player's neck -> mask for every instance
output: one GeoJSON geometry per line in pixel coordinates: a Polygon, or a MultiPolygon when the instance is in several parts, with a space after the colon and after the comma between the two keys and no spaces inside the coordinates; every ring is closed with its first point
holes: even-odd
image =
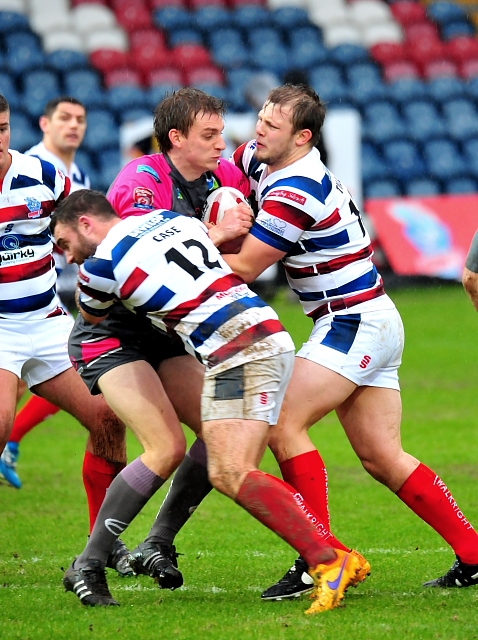
{"type": "Polygon", "coordinates": [[[168,152],[168,157],[176,169],[182,176],[187,182],[192,182],[198,179],[204,172],[193,166],[179,154],[175,154],[173,149],[168,152]]]}
{"type": "Polygon", "coordinates": [[[64,164],[67,168],[69,172],[74,161],[76,150],[69,151],[65,151],[59,148],[52,144],[52,142],[48,140],[44,140],[43,142],[46,149],[51,153],[59,158],[64,164]]]}
{"type": "Polygon", "coordinates": [[[276,163],[268,165],[267,170],[267,175],[281,170],[291,165],[300,160],[304,157],[310,152],[311,148],[309,147],[295,147],[293,151],[282,158],[278,159],[276,163]]]}
{"type": "Polygon", "coordinates": [[[4,166],[3,169],[0,169],[0,179],[2,182],[2,188],[3,186],[3,181],[7,173],[11,166],[12,162],[12,158],[11,154],[7,151],[8,157],[7,161],[4,166]]]}

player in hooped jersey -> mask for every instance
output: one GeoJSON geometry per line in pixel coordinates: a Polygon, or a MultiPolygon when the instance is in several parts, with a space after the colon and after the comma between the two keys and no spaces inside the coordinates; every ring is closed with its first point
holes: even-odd
{"type": "MultiPolygon", "coordinates": [[[[168,96],[159,103],[155,111],[154,131],[161,153],[143,156],[126,165],[115,180],[107,197],[122,218],[143,215],[157,208],[173,209],[187,216],[198,217],[208,195],[219,186],[233,186],[248,196],[249,184],[242,172],[230,162],[220,157],[226,145],[222,137],[224,102],[195,88],[184,88],[168,96]]],[[[151,327],[149,321],[117,304],[104,322],[98,325],[89,324],[79,313],[69,340],[69,351],[72,361],[93,395],[102,391],[112,398],[134,368],[142,368],[147,362],[157,370],[166,393],[181,421],[197,431],[199,427],[200,409],[199,405],[203,374],[203,369],[197,360],[186,352],[182,343],[151,327]]],[[[161,586],[177,588],[182,585],[182,577],[172,564],[177,566],[175,548],[171,545],[165,544],[160,531],[153,530],[140,546],[141,560],[136,568],[158,578],[161,586]],[[165,577],[165,563],[175,576],[165,577]],[[142,560],[148,563],[148,570],[143,568],[142,560]],[[150,555],[155,559],[155,563],[147,561],[150,555]]],[[[251,225],[251,209],[242,203],[230,210],[222,222],[208,232],[215,245],[247,233],[251,225]]],[[[188,498],[199,504],[192,494],[201,487],[201,493],[208,493],[211,488],[207,475],[204,444],[199,439],[187,454],[184,465],[194,476],[193,490],[189,484],[188,498]]],[[[100,469],[108,486],[117,474],[117,467],[89,456],[85,458],[84,479],[87,484],[92,470],[100,469]]],[[[176,504],[175,510],[159,525],[164,529],[172,526],[179,529],[183,521],[189,517],[189,505],[184,504],[180,507],[176,504]]],[[[91,529],[102,502],[93,499],[89,503],[91,529]]],[[[181,474],[176,474],[176,484],[169,497],[175,496],[176,486],[181,486],[181,474]]],[[[94,483],[88,483],[94,499],[94,483]]]]}
{"type": "MultiPolygon", "coordinates": [[[[86,107],[78,100],[70,96],[60,96],[48,102],[39,121],[40,128],[43,133],[43,139],[24,153],[26,155],[38,157],[49,162],[69,177],[72,191],[83,188],[90,188],[90,179],[82,169],[75,162],[76,153],[85,136],[87,125],[86,107]]],[[[33,395],[17,414],[10,438],[0,459],[0,471],[8,482],[16,488],[21,488],[22,482],[17,470],[17,463],[20,452],[20,444],[25,436],[36,426],[59,411],[57,407],[43,398],[33,395]]],[[[66,265],[61,251],[54,245],[54,256],[57,273],[60,277],[66,265]]],[[[21,389],[22,396],[26,388],[21,389]]]]}
{"type": "MultiPolygon", "coordinates": [[[[92,322],[101,322],[118,299],[130,310],[142,314],[162,330],[180,337],[187,350],[205,364],[204,384],[201,396],[201,431],[208,449],[208,465],[211,481],[216,488],[235,501],[258,520],[304,554],[315,583],[315,610],[322,611],[334,608],[339,601],[328,596],[329,570],[339,564],[350,581],[359,569],[359,560],[350,554],[338,553],[326,542],[298,503],[291,486],[257,469],[268,439],[269,425],[275,424],[294,362],[294,344],[274,311],[245,285],[242,279],[231,271],[208,236],[208,230],[201,222],[167,210],[158,210],[139,218],[131,217],[121,220],[105,197],[98,192],[80,191],[73,194],[57,211],[51,225],[57,242],[69,258],[81,264],[79,306],[81,313],[92,322]]],[[[120,388],[127,422],[132,425],[145,450],[143,455],[131,463],[111,484],[86,548],[65,573],[64,586],[74,592],[83,604],[108,606],[117,604],[107,589],[104,565],[117,537],[176,468],[185,452],[185,438],[172,405],[160,398],[162,389],[155,371],[149,366],[120,388]],[[141,419],[128,420],[137,407],[141,413],[141,419]]]]}
{"type": "MultiPolygon", "coordinates": [[[[258,215],[238,254],[224,256],[229,265],[248,282],[277,260],[283,261],[290,286],[298,295],[305,312],[314,322],[313,333],[297,354],[294,371],[277,426],[272,431],[269,444],[279,462],[284,479],[295,487],[303,474],[316,477],[316,483],[305,482],[301,492],[305,500],[327,522],[329,517],[325,467],[307,432],[310,426],[334,409],[356,453],[367,471],[391,490],[414,512],[437,531],[454,550],[458,559],[447,574],[425,584],[429,586],[470,586],[478,583],[478,535],[457,505],[443,481],[433,471],[402,449],[400,438],[401,403],[398,379],[404,340],[402,322],[394,304],[385,293],[382,281],[373,263],[369,238],[353,200],[338,179],[322,164],[319,153],[314,147],[325,116],[325,107],[313,90],[305,86],[285,85],[272,91],[259,114],[255,140],[241,146],[234,154],[235,163],[248,175],[259,205],[258,215]]],[[[300,557],[292,570],[263,594],[263,599],[283,597],[306,590],[301,580],[304,564],[300,557]]]]}
{"type": "Polygon", "coordinates": [[[0,452],[4,448],[11,430],[15,413],[19,382],[22,378],[32,391],[72,414],[89,430],[87,450],[91,455],[124,462],[124,426],[115,416],[102,397],[92,398],[80,377],[74,370],[68,358],[67,346],[71,323],[56,294],[56,274],[52,253],[52,241],[49,229],[50,215],[55,208],[69,193],[69,179],[50,163],[9,149],[10,135],[10,108],[4,97],[0,96],[0,351],[0,452]],[[119,450],[115,449],[114,442],[119,442],[119,450]]]}

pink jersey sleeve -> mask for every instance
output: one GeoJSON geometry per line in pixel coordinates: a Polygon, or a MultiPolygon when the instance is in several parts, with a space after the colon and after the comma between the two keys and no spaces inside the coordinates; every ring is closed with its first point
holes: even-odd
{"type": "Polygon", "coordinates": [[[171,209],[172,203],[172,191],[171,180],[169,176],[169,168],[158,153],[147,156],[143,156],[132,161],[123,168],[110,188],[107,197],[111,204],[122,218],[141,215],[160,208],[171,209]]]}
{"type": "Polygon", "coordinates": [[[217,171],[215,172],[221,181],[222,186],[228,186],[236,188],[240,191],[247,197],[250,195],[250,186],[248,178],[240,169],[227,159],[221,159],[217,171]]]}

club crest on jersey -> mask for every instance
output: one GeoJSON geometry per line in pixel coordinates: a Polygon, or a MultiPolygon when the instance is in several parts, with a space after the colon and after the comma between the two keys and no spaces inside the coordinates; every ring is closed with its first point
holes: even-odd
{"type": "Polygon", "coordinates": [[[269,196],[273,196],[288,199],[298,203],[298,204],[305,205],[307,198],[296,193],[281,189],[270,192],[269,196]]]}
{"type": "Polygon", "coordinates": [[[134,190],[134,202],[133,207],[148,210],[153,210],[154,193],[151,189],[144,187],[136,187],[134,190]]]}
{"type": "Polygon", "coordinates": [[[42,213],[42,209],[41,202],[34,198],[26,197],[25,200],[27,206],[30,212],[28,215],[28,218],[34,218],[39,217],[42,213]]]}

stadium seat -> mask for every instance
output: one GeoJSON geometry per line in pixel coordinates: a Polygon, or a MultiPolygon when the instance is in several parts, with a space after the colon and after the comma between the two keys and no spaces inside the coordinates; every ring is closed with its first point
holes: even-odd
{"type": "Polygon", "coordinates": [[[401,42],[384,42],[373,45],[370,49],[370,54],[373,59],[381,65],[385,65],[399,63],[404,61],[408,61],[408,53],[406,45],[401,42]]]}
{"type": "Polygon", "coordinates": [[[441,35],[442,39],[446,41],[459,37],[472,37],[477,33],[473,24],[467,21],[461,21],[459,22],[455,22],[448,24],[442,26],[441,31],[441,35]]]}
{"type": "Polygon", "coordinates": [[[464,112],[452,117],[447,117],[447,126],[450,137],[460,143],[470,140],[472,138],[478,138],[478,114],[476,113],[464,112]]]}
{"type": "Polygon", "coordinates": [[[79,33],[85,35],[95,31],[114,29],[117,25],[115,14],[108,7],[95,3],[84,3],[73,8],[71,12],[71,23],[74,30],[79,33]]]}
{"type": "Polygon", "coordinates": [[[332,48],[342,45],[363,45],[362,33],[360,29],[355,25],[349,22],[327,25],[322,27],[322,30],[324,43],[327,47],[332,48]]]}
{"type": "Polygon", "coordinates": [[[203,33],[206,34],[211,31],[217,29],[230,26],[231,22],[231,12],[223,6],[206,5],[197,9],[194,14],[194,18],[195,26],[202,30],[203,33]]]}
{"type": "Polygon", "coordinates": [[[22,31],[30,31],[30,24],[27,16],[22,13],[11,11],[0,10],[0,35],[5,34],[18,33],[22,31]]]}
{"type": "Polygon", "coordinates": [[[301,26],[294,30],[290,30],[287,34],[287,38],[290,45],[295,45],[305,41],[320,45],[323,44],[323,41],[320,29],[313,25],[309,25],[305,26],[301,26]]]}
{"type": "Polygon", "coordinates": [[[361,27],[365,27],[374,24],[379,24],[391,21],[392,15],[391,10],[387,4],[381,0],[355,0],[354,2],[350,3],[348,12],[349,18],[361,27]]]}
{"type": "Polygon", "coordinates": [[[90,53],[99,49],[115,49],[121,51],[127,51],[129,47],[129,41],[127,35],[121,27],[102,30],[97,30],[84,35],[85,51],[90,53]]]}
{"type": "Polygon", "coordinates": [[[423,39],[418,41],[410,42],[408,45],[410,59],[422,70],[425,65],[435,60],[443,60],[446,56],[446,50],[444,44],[438,40],[430,39],[423,39]]]}
{"type": "Polygon", "coordinates": [[[208,39],[209,47],[214,50],[216,47],[220,47],[225,43],[232,43],[238,46],[247,47],[241,30],[235,27],[231,26],[230,27],[222,28],[215,30],[208,35],[208,39]]]}
{"type": "Polygon", "coordinates": [[[152,25],[152,19],[151,12],[145,4],[129,2],[121,6],[121,8],[117,8],[115,12],[117,23],[130,33],[138,30],[149,29],[152,25]]]}
{"type": "Polygon", "coordinates": [[[336,25],[347,24],[351,24],[347,5],[340,3],[330,2],[325,4],[313,3],[309,10],[309,17],[311,22],[324,29],[336,25]]]}
{"type": "Polygon", "coordinates": [[[268,27],[257,26],[253,29],[249,30],[247,36],[248,43],[250,47],[255,47],[266,43],[270,43],[276,46],[283,46],[283,40],[279,31],[272,26],[268,27]]]}
{"type": "Polygon", "coordinates": [[[390,98],[400,105],[405,104],[411,100],[421,98],[428,98],[427,84],[416,78],[407,77],[405,78],[400,78],[389,83],[388,92],[390,98]]]}
{"type": "Polygon", "coordinates": [[[20,97],[17,85],[13,78],[9,73],[4,70],[0,70],[0,85],[1,89],[0,93],[7,99],[13,111],[20,103],[20,97]]]}
{"type": "Polygon", "coordinates": [[[359,79],[363,79],[365,78],[381,82],[382,74],[380,67],[371,60],[351,64],[346,69],[345,76],[350,84],[351,83],[355,82],[359,79]]]}
{"type": "Polygon", "coordinates": [[[189,0],[189,4],[190,8],[194,11],[206,6],[217,6],[222,7],[224,3],[223,0],[189,0]]]}
{"type": "Polygon", "coordinates": [[[387,118],[382,120],[368,121],[364,123],[363,130],[363,137],[375,144],[383,147],[393,141],[407,139],[407,130],[401,118],[387,118]]]}
{"type": "Polygon", "coordinates": [[[168,45],[172,48],[181,45],[185,44],[189,44],[204,45],[204,37],[200,30],[194,29],[189,28],[187,29],[178,29],[173,31],[169,33],[168,38],[168,45]]]}
{"type": "Polygon", "coordinates": [[[228,96],[228,91],[226,87],[222,85],[215,83],[208,83],[196,82],[191,84],[187,86],[193,86],[203,91],[208,94],[216,97],[222,100],[227,100],[228,96]]]}
{"type": "Polygon", "coordinates": [[[145,92],[142,88],[136,85],[132,85],[120,84],[121,85],[111,86],[107,95],[108,105],[111,111],[114,111],[118,117],[125,111],[144,107],[146,100],[145,92]]]}
{"type": "Polygon", "coordinates": [[[40,69],[45,66],[46,62],[44,53],[39,49],[33,49],[26,44],[18,46],[14,49],[7,52],[5,58],[5,65],[9,72],[18,77],[29,71],[36,69],[40,69]]]}
{"type": "Polygon", "coordinates": [[[443,181],[453,178],[463,177],[466,173],[466,166],[459,151],[458,145],[447,139],[435,140],[425,142],[423,146],[423,153],[427,166],[427,173],[433,178],[443,181]]]}
{"type": "Polygon", "coordinates": [[[173,31],[177,29],[194,28],[195,24],[193,18],[193,14],[185,8],[181,6],[165,6],[165,7],[155,10],[154,15],[154,22],[156,26],[167,31],[173,31]]]}
{"type": "Polygon", "coordinates": [[[429,18],[441,26],[458,21],[465,20],[467,16],[466,11],[458,2],[449,2],[445,0],[438,0],[428,5],[427,10],[427,14],[429,18]]]}
{"type": "Polygon", "coordinates": [[[446,55],[450,58],[457,64],[461,64],[473,59],[478,59],[478,41],[475,37],[459,36],[449,40],[446,44],[446,55]]]}
{"type": "Polygon", "coordinates": [[[283,45],[270,42],[264,42],[255,46],[250,48],[250,56],[251,60],[254,60],[259,68],[277,75],[282,76],[289,67],[290,63],[288,53],[283,45]]]}
{"type": "Polygon", "coordinates": [[[182,72],[178,69],[170,67],[168,68],[158,68],[151,71],[148,75],[147,81],[148,80],[147,84],[151,86],[168,84],[179,87],[182,86],[182,72]]]}
{"type": "Polygon", "coordinates": [[[327,61],[328,57],[328,49],[320,43],[305,39],[303,41],[296,44],[291,45],[289,49],[289,67],[294,69],[311,70],[327,61]]]}
{"type": "Polygon", "coordinates": [[[49,53],[60,50],[70,50],[82,53],[86,52],[85,44],[82,36],[70,30],[62,31],[58,30],[46,33],[43,37],[43,47],[46,53],[49,53]]]}
{"type": "Polygon", "coordinates": [[[349,90],[351,99],[354,101],[361,110],[365,107],[372,101],[378,101],[387,99],[388,95],[387,86],[383,83],[382,79],[371,76],[367,77],[367,76],[359,75],[352,77],[349,83],[349,90]]]}
{"type": "Polygon", "coordinates": [[[60,94],[61,92],[59,77],[56,72],[45,68],[46,69],[35,70],[27,72],[21,78],[23,90],[25,93],[33,90],[38,87],[41,87],[45,90],[47,90],[54,94],[60,94]]]}
{"type": "Polygon", "coordinates": [[[371,24],[362,28],[362,41],[364,45],[369,48],[377,44],[385,42],[402,42],[404,39],[404,34],[402,28],[398,23],[390,21],[390,22],[378,24],[371,24]]]}
{"type": "Polygon", "coordinates": [[[73,70],[65,74],[64,79],[64,85],[65,93],[78,99],[82,102],[89,108],[94,108],[103,107],[105,103],[105,97],[102,84],[102,80],[99,74],[93,68],[87,69],[73,70]]]}
{"type": "Polygon", "coordinates": [[[403,27],[407,27],[413,24],[424,22],[427,20],[427,15],[425,6],[417,2],[410,0],[398,0],[390,5],[391,12],[396,21],[400,23],[403,27]]]}
{"type": "Polygon", "coordinates": [[[426,196],[433,196],[441,194],[441,185],[439,181],[426,177],[416,179],[411,179],[404,184],[404,191],[405,195],[413,197],[426,196]]]}
{"type": "Polygon", "coordinates": [[[406,140],[396,140],[390,142],[384,146],[384,156],[386,160],[392,168],[394,177],[399,179],[403,186],[408,181],[414,178],[423,177],[426,171],[425,165],[418,151],[417,147],[413,142],[406,140]]]}
{"type": "Polygon", "coordinates": [[[204,46],[193,44],[184,44],[171,49],[171,59],[176,67],[181,69],[185,72],[188,72],[192,69],[209,65],[211,62],[211,57],[209,52],[204,46]]]}
{"type": "Polygon", "coordinates": [[[149,0],[149,6],[154,13],[154,11],[162,8],[171,6],[176,7],[186,8],[187,4],[187,0],[149,0]]]}
{"type": "Polygon", "coordinates": [[[103,48],[99,48],[90,54],[90,60],[92,65],[104,74],[126,67],[130,66],[129,53],[113,49],[103,48]]]}
{"type": "Polygon", "coordinates": [[[14,12],[12,13],[27,14],[29,9],[29,8],[26,0],[0,0],[0,12],[7,11],[14,12]]]}
{"type": "Polygon", "coordinates": [[[462,95],[465,95],[472,98],[478,103],[478,77],[473,77],[467,82],[463,84],[464,92],[462,95]]]}
{"type": "Polygon", "coordinates": [[[438,103],[443,103],[449,100],[464,96],[466,94],[465,83],[460,79],[456,77],[443,77],[441,78],[435,78],[429,81],[427,86],[429,95],[438,103]]]}
{"type": "Polygon", "coordinates": [[[87,57],[83,52],[66,49],[56,49],[46,55],[46,62],[47,66],[57,71],[62,73],[79,69],[85,69],[91,67],[87,57]]]}
{"type": "Polygon", "coordinates": [[[34,31],[43,35],[54,32],[58,30],[65,31],[71,30],[72,28],[70,13],[67,8],[64,10],[46,11],[45,8],[30,15],[30,23],[31,27],[34,31]]]}
{"type": "Polygon", "coordinates": [[[108,110],[91,109],[88,114],[88,125],[83,144],[86,150],[93,152],[99,152],[102,150],[119,148],[119,129],[115,118],[112,113],[108,110]]]}
{"type": "Polygon", "coordinates": [[[460,178],[457,178],[446,181],[444,185],[446,193],[451,194],[469,194],[478,192],[478,181],[471,177],[464,177],[460,178]]]}
{"type": "Polygon", "coordinates": [[[174,82],[173,80],[169,81],[166,80],[165,82],[158,82],[147,89],[145,94],[147,103],[150,107],[151,111],[155,111],[154,110],[158,104],[166,95],[183,87],[182,82],[174,82]]]}
{"type": "Polygon", "coordinates": [[[400,60],[402,61],[392,62],[384,65],[383,70],[384,79],[389,83],[390,83],[403,78],[415,78],[417,79],[421,76],[418,68],[414,62],[405,60],[400,60]]]}
{"type": "Polygon", "coordinates": [[[418,41],[429,40],[440,40],[439,30],[436,24],[429,22],[422,22],[418,23],[412,24],[404,28],[405,34],[405,41],[411,44],[418,41]]]}
{"type": "Polygon", "coordinates": [[[241,28],[246,32],[250,29],[254,28],[259,25],[264,26],[272,25],[271,13],[263,6],[258,4],[245,4],[238,7],[233,11],[231,13],[231,25],[233,24],[241,28]]]}
{"type": "Polygon", "coordinates": [[[384,198],[391,198],[401,196],[401,188],[399,184],[396,180],[389,178],[391,179],[378,180],[372,181],[368,183],[364,183],[364,194],[365,198],[377,199],[384,198]]]}
{"type": "Polygon", "coordinates": [[[227,71],[247,66],[250,60],[250,56],[248,48],[241,43],[232,41],[228,42],[226,41],[221,44],[214,46],[212,50],[212,57],[215,63],[227,71]]]}
{"type": "Polygon", "coordinates": [[[146,45],[138,47],[131,51],[129,57],[130,63],[135,70],[141,75],[144,81],[145,81],[151,71],[158,68],[165,68],[171,66],[176,66],[170,50],[165,48],[158,48],[154,45],[146,44],[146,45]]]}
{"type": "Polygon", "coordinates": [[[478,59],[473,59],[465,61],[459,65],[459,74],[462,78],[466,80],[470,80],[478,76],[478,59]]]}
{"type": "Polygon", "coordinates": [[[185,81],[186,85],[191,85],[198,86],[198,84],[223,85],[224,83],[224,75],[222,70],[217,67],[210,65],[193,69],[192,69],[186,74],[185,81]]]}
{"type": "Polygon", "coordinates": [[[368,142],[364,142],[362,145],[361,156],[362,179],[365,184],[375,180],[382,179],[387,179],[391,177],[391,170],[381,153],[377,150],[376,146],[368,142]]]}
{"type": "Polygon", "coordinates": [[[135,31],[129,33],[129,38],[130,46],[132,50],[142,46],[154,46],[158,48],[165,48],[167,40],[164,32],[155,27],[152,28],[135,30],[135,31]]]}
{"type": "Polygon", "coordinates": [[[434,139],[439,139],[445,137],[447,132],[444,120],[436,106],[433,102],[426,100],[415,100],[404,104],[402,109],[406,122],[408,133],[412,140],[421,143],[434,139]]]}
{"type": "Polygon", "coordinates": [[[330,60],[344,66],[344,68],[352,64],[370,60],[370,56],[368,50],[363,46],[351,43],[346,43],[332,48],[330,52],[330,60]]]}
{"type": "Polygon", "coordinates": [[[272,10],[271,13],[271,19],[274,26],[278,29],[285,33],[290,33],[290,31],[294,31],[302,27],[306,27],[311,25],[308,12],[305,8],[288,4],[287,6],[282,6],[272,10]]]}
{"type": "Polygon", "coordinates": [[[28,116],[17,109],[17,110],[11,112],[10,117],[11,135],[10,148],[23,152],[27,150],[32,146],[38,143],[40,139],[40,134],[37,127],[34,128],[31,123],[31,120],[28,116]]]}
{"type": "Polygon", "coordinates": [[[431,80],[435,78],[448,77],[458,77],[458,69],[455,63],[449,59],[443,58],[444,59],[433,60],[422,65],[422,75],[425,80],[431,80]]]}
{"type": "Polygon", "coordinates": [[[107,89],[114,87],[123,85],[140,87],[143,82],[143,77],[137,70],[131,67],[123,67],[104,73],[104,83],[107,89]]]}

